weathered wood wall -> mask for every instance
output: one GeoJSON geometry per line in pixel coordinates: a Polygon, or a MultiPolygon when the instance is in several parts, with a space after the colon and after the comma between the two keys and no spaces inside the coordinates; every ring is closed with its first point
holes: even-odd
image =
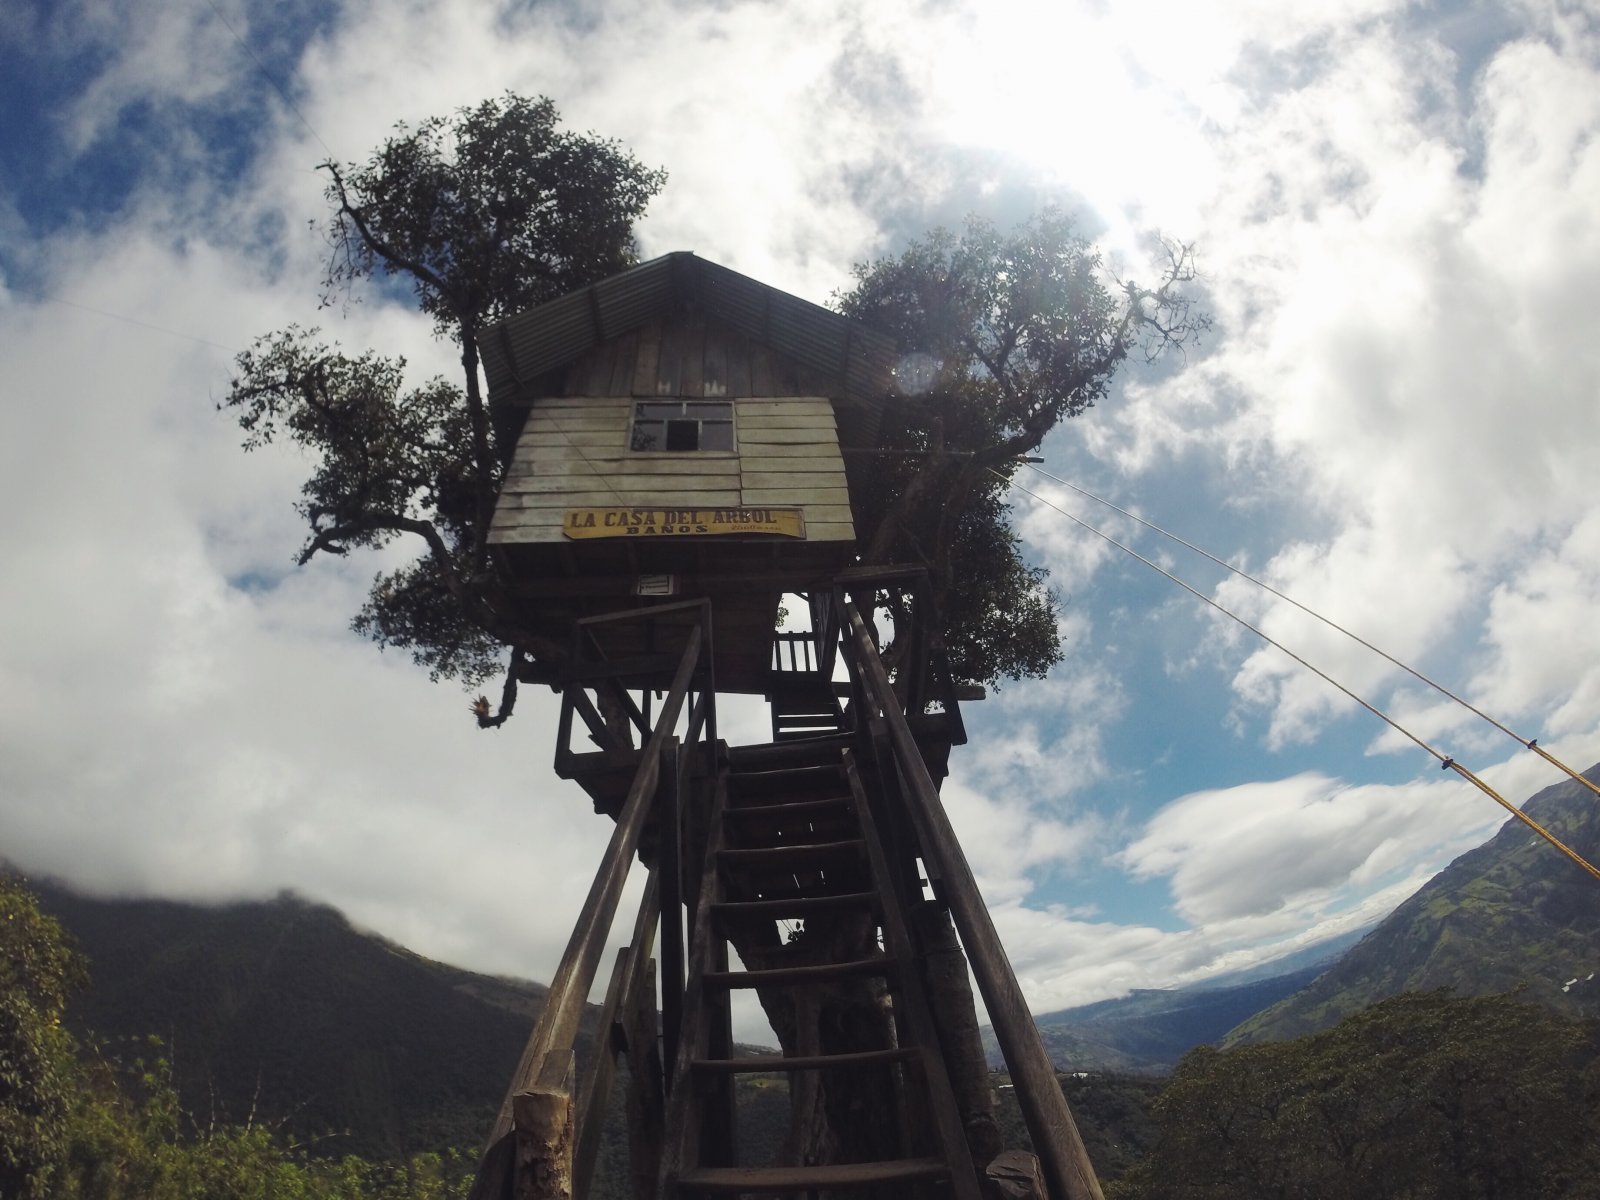
{"type": "Polygon", "coordinates": [[[677,319],[648,321],[633,331],[595,348],[568,366],[559,390],[570,396],[758,397],[831,394],[836,382],[702,314],[690,314],[677,319]]]}
{"type": "Polygon", "coordinates": [[[591,352],[568,369],[564,394],[535,398],[514,451],[491,528],[490,541],[500,544],[562,542],[563,511],[577,507],[800,507],[805,511],[806,541],[850,541],[855,537],[833,406],[826,397],[799,392],[806,373],[776,354],[699,317],[672,323],[655,322],[591,352]],[[627,447],[634,399],[641,396],[730,398],[734,404],[734,451],[634,452],[627,447]]]}

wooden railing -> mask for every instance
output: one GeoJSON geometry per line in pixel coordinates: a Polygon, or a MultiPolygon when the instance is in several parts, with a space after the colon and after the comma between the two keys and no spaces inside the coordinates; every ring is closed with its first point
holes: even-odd
{"type": "MultiPolygon", "coordinates": [[[[490,1133],[471,1194],[472,1200],[540,1200],[587,1195],[617,1050],[625,1045],[638,1109],[629,1120],[659,1125],[662,1100],[651,948],[661,913],[671,914],[660,926],[664,1019],[669,1054],[675,1043],[683,983],[682,905],[678,885],[678,803],[695,756],[681,750],[715,734],[713,689],[703,686],[690,712],[682,745],[674,734],[693,684],[709,659],[709,606],[701,603],[700,619],[691,626],[620,809],[612,836],[490,1133]],[[658,857],[635,920],[632,942],[619,953],[602,1011],[597,1061],[580,1095],[574,1098],[575,1050],[581,1019],[645,826],[654,811],[660,832],[658,857]]],[[[625,687],[632,664],[613,664],[612,679],[625,687]]],[[[648,1162],[636,1169],[654,1187],[654,1169],[648,1162]]],[[[645,619],[649,614],[633,612],[605,620],[645,619]]]]}
{"type": "Polygon", "coordinates": [[[876,643],[855,602],[838,595],[843,616],[845,647],[858,688],[856,704],[865,704],[868,721],[881,721],[891,745],[894,765],[923,857],[953,920],[1014,1083],[1024,1119],[1053,1196],[1063,1200],[1103,1200],[1097,1179],[1025,1000],[892,683],[879,656],[876,643]]]}

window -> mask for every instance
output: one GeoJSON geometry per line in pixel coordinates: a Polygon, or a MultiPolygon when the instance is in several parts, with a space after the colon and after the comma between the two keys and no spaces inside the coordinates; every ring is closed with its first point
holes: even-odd
{"type": "Polygon", "coordinates": [[[642,400],[635,403],[630,448],[634,451],[692,452],[697,451],[730,451],[734,449],[732,401],[710,400],[642,400]]]}

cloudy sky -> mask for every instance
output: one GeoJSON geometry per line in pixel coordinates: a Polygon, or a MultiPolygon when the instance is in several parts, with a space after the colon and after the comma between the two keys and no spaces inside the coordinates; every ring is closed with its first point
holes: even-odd
{"type": "MultiPolygon", "coordinates": [[[[346,632],[376,559],[290,568],[301,537],[291,505],[306,466],[289,453],[245,454],[216,410],[235,352],[271,328],[319,321],[347,345],[407,355],[418,379],[453,366],[423,319],[381,294],[343,311],[316,312],[324,208],[317,162],[361,159],[391,128],[510,90],[550,95],[571,125],[619,138],[672,177],[639,231],[646,256],[684,248],[819,302],[848,282],[850,265],[974,211],[1007,223],[1054,199],[1074,206],[1120,272],[1139,276],[1152,232],[1196,242],[1216,333],[1184,362],[1127,369],[1113,398],[1047,442],[1045,467],[1240,564],[1445,682],[1581,767],[1600,757],[1600,500],[1600,338],[1593,334],[1600,250],[1600,20],[1580,3],[1410,5],[1361,0],[1294,5],[1248,0],[1120,5],[984,0],[534,4],[312,0],[10,0],[0,23],[0,856],[98,891],[211,899],[299,890],[424,953],[475,968],[548,979],[609,826],[550,771],[552,700],[530,696],[505,730],[476,732],[461,694],[346,632]]],[[[1031,999],[1042,1010],[1205,977],[1369,922],[1499,823],[1500,810],[1313,677],[1032,497],[1017,496],[1020,528],[1063,590],[1068,659],[1048,680],[1012,685],[978,706],[945,796],[1031,999]]],[[[1152,555],[1521,798],[1557,775],[1361,649],[1048,479],[1026,486],[1152,555]]]]}

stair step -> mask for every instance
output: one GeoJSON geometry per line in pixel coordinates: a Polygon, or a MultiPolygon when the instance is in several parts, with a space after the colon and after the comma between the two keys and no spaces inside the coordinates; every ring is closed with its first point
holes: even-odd
{"type": "Polygon", "coordinates": [[[698,1059],[691,1062],[691,1069],[701,1073],[769,1073],[865,1066],[912,1060],[920,1054],[919,1050],[913,1047],[897,1047],[885,1049],[825,1055],[786,1057],[772,1055],[725,1059],[698,1059]]]}
{"type": "Polygon", "coordinates": [[[736,869],[789,870],[801,868],[817,868],[844,863],[849,864],[861,862],[864,855],[864,843],[859,839],[818,843],[800,843],[769,847],[727,848],[717,851],[718,860],[723,866],[736,869]]]}
{"type": "Polygon", "coordinates": [[[878,908],[880,901],[876,893],[868,891],[815,896],[723,902],[712,905],[713,916],[740,919],[798,919],[830,912],[853,911],[878,908]]]}
{"type": "Polygon", "coordinates": [[[680,1189],[729,1194],[756,1193],[793,1193],[832,1189],[865,1188],[892,1183],[946,1177],[950,1172],[942,1159],[918,1158],[820,1166],[741,1167],[702,1167],[681,1172],[675,1181],[680,1189]]]}
{"type": "Polygon", "coordinates": [[[724,819],[743,824],[750,818],[780,820],[809,818],[816,815],[847,813],[853,812],[853,802],[850,796],[839,796],[820,799],[789,802],[766,805],[739,805],[724,808],[724,819]]]}
{"type": "MultiPolygon", "coordinates": [[[[795,765],[762,770],[733,770],[728,777],[729,791],[742,794],[788,793],[802,790],[811,791],[838,786],[841,776],[839,766],[831,763],[808,763],[801,765],[795,765]]],[[[762,749],[784,749],[770,746],[762,749]]]]}
{"type": "Polygon", "coordinates": [[[818,983],[846,978],[879,976],[889,978],[896,974],[896,963],[887,956],[867,959],[813,965],[741,971],[707,972],[701,977],[706,987],[738,989],[818,983]]]}
{"type": "Polygon", "coordinates": [[[728,759],[733,772],[730,783],[757,774],[788,774],[795,771],[824,765],[837,772],[841,751],[858,744],[854,734],[840,733],[824,741],[820,738],[815,745],[802,748],[785,745],[761,744],[729,748],[728,759]]]}

